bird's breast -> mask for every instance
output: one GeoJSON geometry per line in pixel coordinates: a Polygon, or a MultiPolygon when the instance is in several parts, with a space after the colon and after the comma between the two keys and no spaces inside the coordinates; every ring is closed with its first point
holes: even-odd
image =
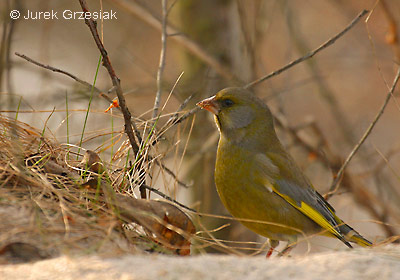
{"type": "Polygon", "coordinates": [[[279,196],[266,187],[265,182],[265,177],[261,174],[257,159],[257,154],[234,145],[225,144],[220,142],[217,155],[215,174],[215,181],[218,193],[224,205],[231,214],[235,218],[265,222],[241,222],[247,227],[261,235],[275,239],[287,239],[288,236],[297,235],[300,233],[292,228],[296,228],[303,230],[305,228],[314,228],[314,223],[279,196]],[[282,226],[271,225],[271,223],[276,224],[281,224],[282,226]]]}

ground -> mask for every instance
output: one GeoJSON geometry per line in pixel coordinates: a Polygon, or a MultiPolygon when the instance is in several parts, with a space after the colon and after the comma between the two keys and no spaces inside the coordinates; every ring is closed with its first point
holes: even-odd
{"type": "Polygon", "coordinates": [[[360,249],[337,251],[291,257],[274,257],[267,259],[261,256],[255,257],[246,257],[211,255],[203,255],[187,257],[177,257],[161,255],[127,255],[116,258],[102,258],[97,256],[73,258],[65,256],[29,264],[11,265],[0,266],[0,279],[78,279],[82,280],[99,279],[141,279],[227,279],[231,280],[240,279],[305,279],[309,280],[318,279],[332,279],[336,280],[357,279],[377,279],[381,280],[400,279],[400,247],[391,245],[372,249],[360,249]]]}

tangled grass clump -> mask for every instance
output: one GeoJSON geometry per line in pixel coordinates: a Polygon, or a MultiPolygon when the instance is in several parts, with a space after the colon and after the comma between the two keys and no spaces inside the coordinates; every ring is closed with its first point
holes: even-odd
{"type": "Polygon", "coordinates": [[[137,253],[157,249],[184,255],[189,253],[189,236],[194,233],[194,227],[190,219],[174,205],[160,201],[137,199],[122,190],[127,188],[115,188],[112,176],[121,177],[122,170],[110,173],[105,167],[102,173],[93,172],[93,167],[102,163],[96,162],[84,169],[72,166],[68,160],[70,152],[67,147],[45,138],[35,129],[24,123],[0,115],[0,263],[30,261],[65,254],[105,254],[109,256],[125,253],[137,253]]]}

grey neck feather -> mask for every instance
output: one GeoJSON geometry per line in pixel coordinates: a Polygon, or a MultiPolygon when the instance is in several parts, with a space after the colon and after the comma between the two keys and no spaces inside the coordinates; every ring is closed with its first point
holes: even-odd
{"type": "Polygon", "coordinates": [[[230,113],[230,122],[225,122],[226,129],[236,129],[243,128],[247,126],[251,123],[254,118],[254,113],[250,110],[249,110],[245,107],[240,107],[233,110],[230,113]]]}
{"type": "Polygon", "coordinates": [[[245,136],[246,136],[246,132],[244,128],[250,125],[254,118],[254,113],[250,110],[249,110],[244,107],[239,107],[229,113],[229,118],[225,118],[222,116],[217,117],[217,123],[219,127],[220,132],[232,141],[237,143],[242,141],[245,136]]]}

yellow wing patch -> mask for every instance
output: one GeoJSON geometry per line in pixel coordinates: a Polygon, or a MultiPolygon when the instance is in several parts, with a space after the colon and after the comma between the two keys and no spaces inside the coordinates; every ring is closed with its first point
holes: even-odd
{"type": "Polygon", "coordinates": [[[286,195],[279,193],[274,187],[274,192],[283,198],[288,202],[294,207],[311,219],[323,228],[327,230],[334,235],[340,237],[341,235],[328,221],[325,217],[306,203],[302,201],[300,206],[298,206],[296,202],[293,199],[286,195]]]}
{"type": "MultiPolygon", "coordinates": [[[[302,200],[299,207],[298,203],[294,199],[287,195],[280,193],[277,189],[272,182],[275,182],[274,177],[280,173],[279,167],[266,155],[261,153],[256,155],[256,159],[260,167],[262,176],[263,178],[262,182],[269,192],[273,191],[284,199],[294,207],[309,218],[332,234],[342,239],[343,238],[340,232],[320,213],[311,206],[303,201],[302,200]]],[[[335,215],[329,208],[328,210],[332,212],[333,218],[335,215]]]]}
{"type": "Polygon", "coordinates": [[[330,232],[336,236],[341,236],[341,234],[329,223],[327,219],[309,205],[303,202],[301,202],[301,204],[300,208],[299,208],[295,206],[297,208],[303,213],[323,228],[328,230],[330,232]]]}

